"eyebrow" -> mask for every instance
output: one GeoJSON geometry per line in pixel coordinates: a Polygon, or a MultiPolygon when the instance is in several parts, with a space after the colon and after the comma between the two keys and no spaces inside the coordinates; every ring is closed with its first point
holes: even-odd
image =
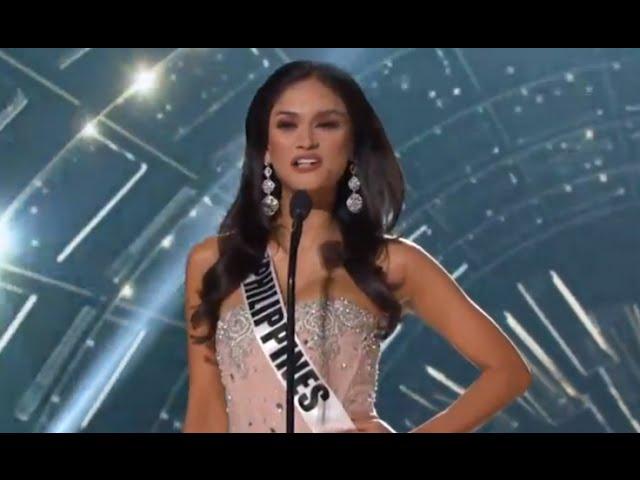
{"type": "MultiPolygon", "coordinates": [[[[318,112],[317,112],[316,116],[331,114],[337,114],[342,116],[347,117],[347,114],[343,111],[335,109],[328,109],[330,110],[325,110],[318,112]]],[[[276,113],[276,115],[285,115],[300,116],[297,112],[282,110],[276,113]]]]}

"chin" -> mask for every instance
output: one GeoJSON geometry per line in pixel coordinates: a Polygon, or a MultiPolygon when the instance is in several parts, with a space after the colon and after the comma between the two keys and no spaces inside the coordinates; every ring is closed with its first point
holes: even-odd
{"type": "Polygon", "coordinates": [[[300,189],[318,189],[327,188],[331,186],[331,182],[326,177],[326,175],[321,173],[317,174],[311,174],[297,175],[293,176],[291,180],[288,184],[293,190],[300,189]]]}

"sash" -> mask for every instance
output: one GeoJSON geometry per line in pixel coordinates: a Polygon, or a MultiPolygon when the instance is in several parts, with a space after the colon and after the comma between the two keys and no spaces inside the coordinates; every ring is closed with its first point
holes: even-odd
{"type": "MultiPolygon", "coordinates": [[[[287,323],[286,306],[283,301],[272,260],[267,248],[264,258],[256,271],[248,276],[242,284],[242,293],[252,321],[252,328],[265,355],[286,392],[287,366],[287,323]]],[[[316,369],[301,347],[296,334],[294,350],[294,406],[313,433],[333,432],[356,428],[340,401],[316,369]]]]}

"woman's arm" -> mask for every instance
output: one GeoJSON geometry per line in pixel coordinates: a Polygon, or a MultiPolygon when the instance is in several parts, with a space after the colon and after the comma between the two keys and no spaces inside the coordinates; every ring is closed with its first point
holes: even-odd
{"type": "Polygon", "coordinates": [[[407,240],[403,239],[395,245],[396,255],[401,259],[404,275],[404,289],[408,293],[409,309],[442,336],[461,354],[481,371],[480,375],[455,402],[443,411],[415,429],[410,433],[445,432],[471,432],[482,426],[497,413],[526,391],[532,380],[530,369],[512,343],[491,318],[472,301],[450,275],[422,248],[407,240]]]}
{"type": "Polygon", "coordinates": [[[196,329],[191,325],[190,316],[200,303],[198,293],[201,288],[201,281],[205,272],[218,258],[217,240],[214,238],[200,243],[193,247],[189,254],[186,267],[185,286],[185,313],[186,319],[189,379],[189,385],[187,409],[183,429],[184,433],[200,432],[223,433],[228,432],[228,422],[224,389],[219,370],[213,341],[203,344],[195,344],[191,339],[191,335],[203,336],[208,330],[207,325],[203,324],[196,329]]]}

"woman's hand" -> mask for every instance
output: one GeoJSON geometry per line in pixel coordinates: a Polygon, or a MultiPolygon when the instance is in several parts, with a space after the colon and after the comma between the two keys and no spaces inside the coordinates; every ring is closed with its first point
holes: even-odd
{"type": "Polygon", "coordinates": [[[353,421],[357,429],[352,429],[344,430],[338,433],[397,433],[387,424],[383,421],[379,419],[365,419],[363,420],[359,420],[353,421]]]}

